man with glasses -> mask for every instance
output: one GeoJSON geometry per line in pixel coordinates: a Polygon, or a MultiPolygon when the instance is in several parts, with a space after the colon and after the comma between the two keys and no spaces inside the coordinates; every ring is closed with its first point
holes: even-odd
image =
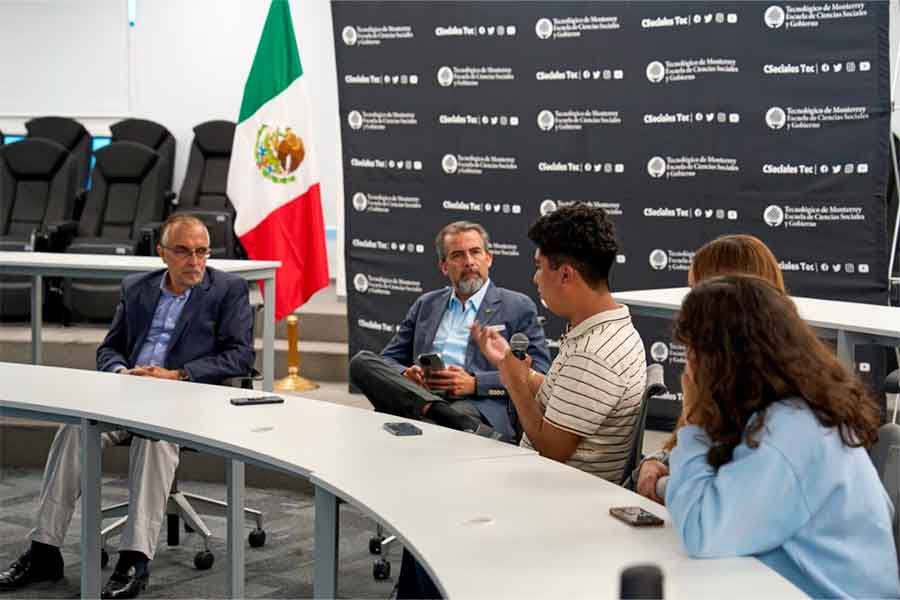
{"type": "MultiPolygon", "coordinates": [[[[193,216],[175,214],[164,223],[157,251],[167,268],[124,278],[121,297],[107,335],[97,352],[97,370],[127,375],[218,384],[227,378],[248,375],[253,365],[252,313],[249,303],[247,283],[243,279],[205,266],[210,253],[209,234],[203,222],[193,216]]],[[[168,496],[179,459],[177,444],[134,437],[125,430],[102,433],[103,448],[131,438],[129,470],[129,517],[121,537],[118,564],[102,592],[104,598],[135,598],[148,584],[150,563],[157,545],[168,496]]],[[[80,492],[80,427],[66,424],[59,429],[50,448],[34,529],[28,534],[31,544],[27,551],[0,575],[0,591],[13,590],[39,580],[57,580],[63,577],[63,563],[60,550],[80,492]]]]}
{"type": "Polygon", "coordinates": [[[442,289],[426,293],[415,302],[380,356],[368,351],[359,352],[350,362],[350,381],[363,391],[376,410],[409,418],[430,420],[443,426],[515,442],[517,434],[507,391],[500,382],[498,372],[482,355],[470,337],[469,328],[476,319],[497,331],[506,339],[517,333],[526,334],[529,340],[528,354],[532,356],[535,370],[543,372],[550,366],[549,354],[534,302],[524,294],[498,287],[490,281],[489,272],[492,262],[488,232],[478,223],[459,221],[444,226],[435,238],[438,266],[451,285],[442,289]],[[416,362],[421,353],[441,355],[443,369],[425,369],[416,362]]]}

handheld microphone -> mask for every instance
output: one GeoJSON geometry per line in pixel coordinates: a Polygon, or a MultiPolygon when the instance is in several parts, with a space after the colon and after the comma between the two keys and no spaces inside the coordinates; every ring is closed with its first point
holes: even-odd
{"type": "Polygon", "coordinates": [[[669,480],[669,476],[667,475],[659,478],[656,483],[655,488],[656,493],[659,498],[665,499],[667,486],[669,480]]]}
{"type": "Polygon", "coordinates": [[[622,571],[620,582],[620,598],[624,600],[629,599],[663,599],[663,574],[659,567],[648,564],[629,567],[622,571]]]}
{"type": "Polygon", "coordinates": [[[528,336],[523,333],[519,332],[512,335],[509,342],[513,355],[520,360],[524,360],[527,356],[527,350],[530,342],[528,336]]]}
{"type": "Polygon", "coordinates": [[[667,394],[668,390],[664,382],[664,369],[661,364],[656,363],[647,367],[646,372],[646,378],[645,397],[650,398],[667,394]]]}

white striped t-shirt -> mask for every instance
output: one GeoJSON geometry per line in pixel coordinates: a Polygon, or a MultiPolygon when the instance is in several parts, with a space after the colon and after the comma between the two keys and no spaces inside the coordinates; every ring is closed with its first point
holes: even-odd
{"type": "MultiPolygon", "coordinates": [[[[646,382],[646,368],[643,342],[632,323],[628,308],[622,307],[601,312],[585,320],[569,331],[561,340],[559,352],[537,393],[537,398],[544,410],[544,420],[559,428],[582,437],[574,453],[565,463],[616,483],[622,482],[646,382]]],[[[534,448],[525,434],[520,442],[523,447],[534,448]]]]}

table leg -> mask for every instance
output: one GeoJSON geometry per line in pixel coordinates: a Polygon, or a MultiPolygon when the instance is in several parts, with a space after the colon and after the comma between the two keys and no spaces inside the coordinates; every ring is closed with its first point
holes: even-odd
{"type": "Polygon", "coordinates": [[[81,487],[82,491],[81,502],[82,517],[81,522],[81,598],[99,598],[101,589],[101,561],[100,542],[101,520],[101,455],[100,428],[97,422],[89,419],[81,419],[82,442],[81,446],[82,460],[81,487]]]}
{"type": "Polygon", "coordinates": [[[855,356],[855,341],[850,333],[843,331],[838,331],[837,336],[837,355],[842,364],[849,369],[851,373],[856,373],[855,356]]]}
{"type": "Polygon", "coordinates": [[[315,538],[314,585],[313,594],[314,598],[335,598],[337,586],[337,570],[339,527],[339,519],[338,500],[334,495],[317,485],[315,493],[315,538]]]}
{"type": "Polygon", "coordinates": [[[227,581],[226,597],[239,599],[245,597],[244,545],[243,528],[244,506],[244,463],[236,460],[226,459],[227,509],[227,544],[229,561],[227,581]]]}
{"type": "Polygon", "coordinates": [[[43,298],[42,275],[36,275],[32,277],[31,302],[31,317],[32,339],[32,364],[42,364],[42,342],[41,338],[42,326],[42,304],[43,298]]]}
{"type": "Polygon", "coordinates": [[[264,305],[263,348],[263,389],[270,392],[273,390],[274,376],[274,347],[275,325],[275,295],[276,285],[274,273],[272,277],[265,280],[264,305]]]}

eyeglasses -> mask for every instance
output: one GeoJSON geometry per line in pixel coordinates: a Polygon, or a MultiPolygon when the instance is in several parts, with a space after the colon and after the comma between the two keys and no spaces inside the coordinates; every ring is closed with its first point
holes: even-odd
{"type": "Polygon", "coordinates": [[[207,259],[212,253],[212,249],[203,247],[192,249],[179,245],[174,247],[166,246],[161,246],[162,248],[171,252],[178,258],[183,260],[193,256],[199,259],[207,259]]]}

